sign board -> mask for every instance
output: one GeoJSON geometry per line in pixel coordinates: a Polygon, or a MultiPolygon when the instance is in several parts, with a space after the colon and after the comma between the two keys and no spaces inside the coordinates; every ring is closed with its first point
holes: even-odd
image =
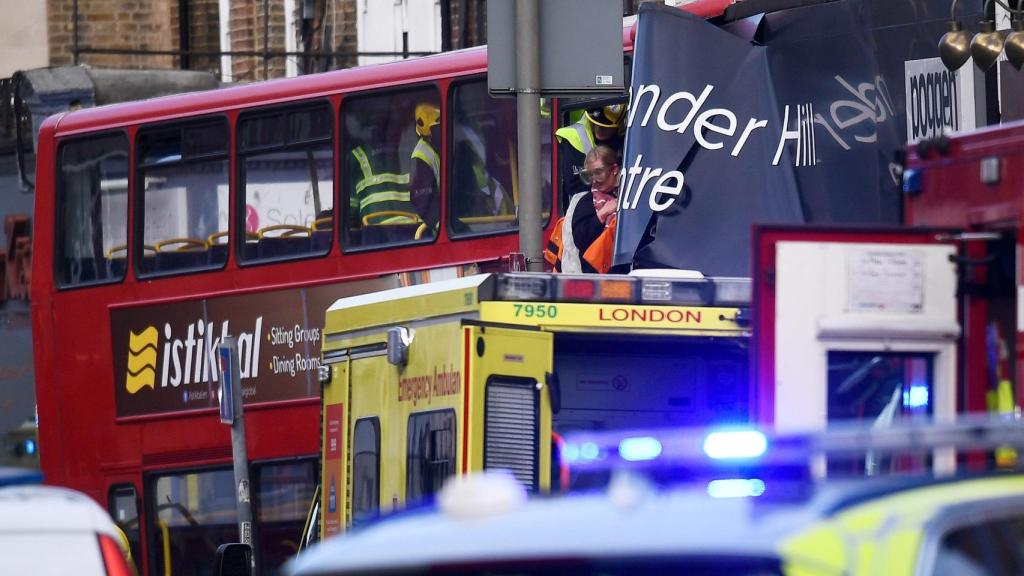
{"type": "Polygon", "coordinates": [[[235,418],[235,414],[233,397],[239,380],[239,363],[237,353],[237,347],[232,339],[228,337],[217,346],[218,363],[220,374],[220,385],[218,393],[220,421],[225,424],[232,424],[235,418]]]}
{"type": "Polygon", "coordinates": [[[945,133],[969,130],[986,124],[985,115],[984,74],[970,61],[956,71],[947,70],[939,57],[907,61],[904,63],[905,83],[907,142],[912,143],[924,138],[933,137],[945,133]]]}
{"type": "MultiPolygon", "coordinates": [[[[623,54],[622,0],[540,0],[538,9],[540,22],[536,40],[539,44],[540,64],[540,94],[545,95],[574,95],[623,94],[625,90],[625,70],[623,54]]],[[[515,0],[488,0],[487,7],[488,55],[488,87],[492,96],[514,96],[516,89],[516,27],[515,0]]]]}

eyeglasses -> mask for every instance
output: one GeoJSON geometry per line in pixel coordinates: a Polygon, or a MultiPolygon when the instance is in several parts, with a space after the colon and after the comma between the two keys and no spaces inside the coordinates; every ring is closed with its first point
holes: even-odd
{"type": "Polygon", "coordinates": [[[584,170],[579,173],[580,177],[584,184],[590,185],[595,180],[604,180],[614,166],[601,166],[590,170],[584,170]]]}

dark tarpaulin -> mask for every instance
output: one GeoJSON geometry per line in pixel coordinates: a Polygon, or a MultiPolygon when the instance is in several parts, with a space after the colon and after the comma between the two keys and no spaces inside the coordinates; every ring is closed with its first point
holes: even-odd
{"type": "MultiPolygon", "coordinates": [[[[892,162],[906,135],[903,61],[937,56],[936,45],[948,18],[948,3],[925,0],[841,0],[753,16],[719,27],[681,11],[653,3],[641,4],[634,51],[629,128],[623,158],[624,175],[614,264],[641,268],[662,267],[698,270],[709,276],[748,276],[752,225],[758,223],[789,223],[896,224],[900,218],[899,168],[892,162]],[[674,189],[678,179],[664,175],[674,170],[684,175],[685,186],[666,209],[655,211],[651,205],[669,204],[670,194],[652,194],[661,179],[662,191],[674,189]],[[657,102],[651,87],[658,87],[657,102]]],[[[976,22],[979,15],[964,17],[965,23],[976,22]]]]}

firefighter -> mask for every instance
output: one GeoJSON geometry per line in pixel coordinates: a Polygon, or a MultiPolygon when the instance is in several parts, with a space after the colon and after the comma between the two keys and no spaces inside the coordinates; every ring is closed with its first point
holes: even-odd
{"type": "Polygon", "coordinates": [[[384,146],[384,138],[370,138],[353,149],[350,164],[352,168],[349,173],[354,174],[356,179],[354,192],[352,196],[353,210],[362,225],[415,223],[419,221],[415,208],[409,197],[409,174],[402,172],[396,151],[392,148],[384,146]]]}
{"type": "Polygon", "coordinates": [[[558,129],[555,134],[558,141],[562,196],[563,204],[575,194],[591,190],[590,186],[579,177],[584,167],[584,159],[594,146],[599,144],[607,146],[621,154],[623,141],[623,121],[626,108],[626,104],[614,104],[587,110],[579,120],[573,124],[558,129]]]}
{"type": "Polygon", "coordinates": [[[422,221],[426,223],[431,235],[437,230],[440,214],[440,157],[434,145],[439,139],[441,110],[431,103],[420,103],[415,108],[416,131],[419,139],[411,155],[412,163],[410,173],[410,200],[422,221]]]}

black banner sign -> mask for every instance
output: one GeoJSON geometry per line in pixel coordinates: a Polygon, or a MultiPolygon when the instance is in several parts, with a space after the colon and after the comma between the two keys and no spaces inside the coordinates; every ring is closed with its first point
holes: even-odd
{"type": "MultiPolygon", "coordinates": [[[[635,47],[614,264],[689,269],[716,276],[748,276],[751,225],[759,223],[897,224],[901,219],[900,167],[895,156],[904,143],[906,131],[904,71],[906,61],[934,57],[948,17],[949,3],[929,0],[839,0],[757,15],[720,26],[658,3],[641,3],[635,47]]],[[[980,14],[964,14],[965,23],[976,23],[980,14]]]]}

